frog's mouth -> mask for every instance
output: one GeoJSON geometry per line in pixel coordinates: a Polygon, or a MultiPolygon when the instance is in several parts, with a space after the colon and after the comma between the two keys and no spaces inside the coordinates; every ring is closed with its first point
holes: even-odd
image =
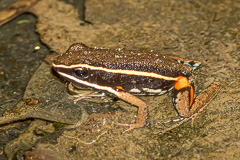
{"type": "Polygon", "coordinates": [[[77,85],[78,83],[74,81],[75,78],[78,79],[75,77],[74,79],[73,69],[61,67],[56,67],[58,66],[54,65],[53,66],[54,71],[66,80],[70,82],[72,82],[77,85]]]}

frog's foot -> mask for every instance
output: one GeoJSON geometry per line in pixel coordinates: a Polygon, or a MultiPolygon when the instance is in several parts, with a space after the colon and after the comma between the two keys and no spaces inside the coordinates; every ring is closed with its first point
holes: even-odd
{"type": "Polygon", "coordinates": [[[194,121],[198,114],[204,110],[208,104],[207,104],[203,107],[197,112],[193,114],[189,117],[184,119],[179,123],[177,123],[177,124],[170,127],[161,131],[157,132],[157,134],[163,134],[176,128],[190,120],[192,120],[191,123],[192,128],[193,126],[194,121]]]}
{"type": "Polygon", "coordinates": [[[76,103],[81,100],[83,99],[92,98],[91,96],[80,96],[73,100],[74,102],[75,103],[76,103]]]}
{"type": "Polygon", "coordinates": [[[123,126],[128,126],[129,128],[123,132],[122,131],[123,134],[127,132],[132,130],[133,129],[139,128],[145,126],[137,123],[133,124],[124,124],[116,122],[116,123],[113,124],[123,126]]]}
{"type": "Polygon", "coordinates": [[[196,117],[196,113],[191,116],[187,118],[186,118],[179,123],[168,128],[158,132],[155,134],[163,134],[174,129],[187,122],[187,121],[196,117]]]}

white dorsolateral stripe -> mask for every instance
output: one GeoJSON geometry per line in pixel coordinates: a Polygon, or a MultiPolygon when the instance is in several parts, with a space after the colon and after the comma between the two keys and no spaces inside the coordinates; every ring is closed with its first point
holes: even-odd
{"type": "Polygon", "coordinates": [[[110,87],[102,86],[95,84],[84,81],[72,76],[70,76],[67,74],[60,72],[58,72],[58,74],[62,75],[62,76],[67,78],[73,80],[73,81],[78,83],[81,84],[91,87],[95,88],[99,90],[102,90],[107,91],[114,94],[118,96],[118,92],[116,91],[110,87]]]}
{"type": "Polygon", "coordinates": [[[80,67],[79,68],[83,67],[88,68],[94,70],[98,70],[105,71],[111,73],[118,73],[122,74],[133,75],[149,77],[157,78],[161,79],[177,81],[178,78],[177,77],[173,77],[163,76],[155,73],[149,72],[138,71],[130,70],[113,69],[109,69],[101,67],[97,67],[85,64],[81,64],[68,66],[64,65],[59,65],[53,64],[53,67],[60,68],[66,68],[70,69],[72,68],[76,68],[80,67]]]}

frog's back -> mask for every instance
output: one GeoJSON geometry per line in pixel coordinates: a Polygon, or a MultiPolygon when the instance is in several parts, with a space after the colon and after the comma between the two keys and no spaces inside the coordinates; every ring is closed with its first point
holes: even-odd
{"type": "Polygon", "coordinates": [[[81,43],[77,43],[72,45],[67,52],[62,54],[55,60],[54,64],[61,64],[69,66],[75,64],[75,65],[80,64],[86,64],[97,67],[103,67],[109,69],[133,70],[135,71],[150,72],[160,74],[164,76],[176,77],[179,76],[189,76],[192,71],[192,67],[179,63],[175,60],[167,57],[155,52],[143,50],[135,50],[115,49],[117,50],[110,49],[106,49],[90,48],[81,43]]]}

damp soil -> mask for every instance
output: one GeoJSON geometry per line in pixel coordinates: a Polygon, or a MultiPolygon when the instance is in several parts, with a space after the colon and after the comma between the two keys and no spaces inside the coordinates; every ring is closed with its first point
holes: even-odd
{"type": "MultiPolygon", "coordinates": [[[[100,2],[93,0],[85,1],[85,11],[71,1],[41,0],[31,8],[30,13],[20,16],[0,28],[0,64],[0,93],[0,112],[2,116],[0,120],[0,159],[9,159],[25,157],[27,159],[238,159],[239,155],[240,139],[239,135],[240,127],[239,115],[240,109],[240,36],[239,27],[240,3],[236,1],[207,1],[203,0],[193,1],[155,1],[147,2],[130,0],[126,1],[116,1],[104,0],[100,2]],[[195,72],[196,81],[195,86],[197,94],[214,82],[221,82],[222,88],[215,99],[210,103],[206,109],[197,116],[192,127],[190,121],[164,134],[157,134],[158,132],[175,124],[181,120],[174,108],[171,101],[171,92],[161,96],[144,96],[138,97],[148,104],[147,126],[122,134],[128,127],[114,125],[113,122],[128,123],[135,123],[137,108],[120,100],[109,97],[97,98],[82,100],[75,103],[65,88],[65,82],[52,71],[51,66],[42,61],[45,56],[51,54],[55,55],[65,52],[70,45],[79,41],[91,47],[138,49],[154,50],[162,54],[197,60],[203,63],[202,67],[195,72]],[[78,14],[84,12],[84,16],[78,14]],[[40,45],[40,49],[35,48],[40,45]]],[[[7,6],[4,1],[0,1],[1,9],[7,6]]]]}

